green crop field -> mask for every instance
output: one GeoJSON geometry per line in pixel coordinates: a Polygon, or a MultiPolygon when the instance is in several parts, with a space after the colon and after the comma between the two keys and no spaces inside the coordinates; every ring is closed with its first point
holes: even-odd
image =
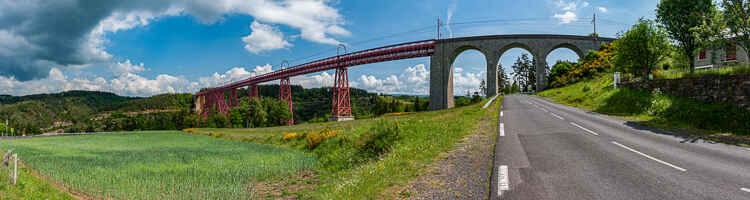
{"type": "Polygon", "coordinates": [[[61,186],[90,198],[105,199],[246,199],[253,198],[250,186],[252,182],[277,179],[308,169],[312,169],[319,165],[314,155],[296,150],[252,143],[216,139],[205,136],[196,136],[174,131],[155,131],[119,134],[56,137],[12,140],[0,140],[0,149],[14,149],[28,167],[36,171],[55,185],[61,186]]]}

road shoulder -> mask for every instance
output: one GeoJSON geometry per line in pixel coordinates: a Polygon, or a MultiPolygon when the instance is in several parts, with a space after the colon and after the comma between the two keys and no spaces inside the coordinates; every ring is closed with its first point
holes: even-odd
{"type": "Polygon", "coordinates": [[[494,109],[494,116],[484,116],[472,134],[465,137],[459,142],[455,144],[454,149],[439,156],[435,162],[425,167],[423,175],[412,180],[403,189],[399,191],[399,196],[404,199],[487,199],[489,195],[490,174],[492,166],[494,148],[497,134],[497,111],[501,101],[498,101],[486,109],[494,109]]]}

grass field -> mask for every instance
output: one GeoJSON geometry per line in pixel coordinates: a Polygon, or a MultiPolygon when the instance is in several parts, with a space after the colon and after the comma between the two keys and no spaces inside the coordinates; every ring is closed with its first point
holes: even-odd
{"type": "Polygon", "coordinates": [[[400,116],[332,123],[309,124],[287,127],[252,129],[195,129],[196,134],[215,134],[220,133],[227,139],[269,144],[298,149],[313,153],[319,158],[322,166],[315,171],[319,174],[308,189],[295,192],[303,199],[387,199],[406,197],[410,194],[399,194],[397,188],[426,172],[422,168],[433,162],[442,153],[451,150],[456,143],[476,129],[482,120],[489,120],[496,124],[499,106],[503,97],[499,97],[493,105],[485,110],[481,108],[484,102],[464,107],[431,112],[424,112],[400,116]],[[340,131],[337,136],[324,141],[314,149],[308,149],[304,135],[324,128],[328,128],[340,131]],[[384,145],[390,147],[380,153],[372,153],[373,146],[384,145]],[[289,140],[283,140],[281,136],[287,133],[295,133],[302,136],[289,140]]]}
{"type": "MultiPolygon", "coordinates": [[[[36,199],[59,200],[70,200],[75,199],[63,191],[58,190],[48,183],[34,176],[29,169],[19,164],[18,173],[18,178],[16,186],[12,184],[13,179],[9,174],[8,169],[3,166],[0,169],[0,200],[21,199],[36,199]]],[[[12,171],[13,166],[11,163],[10,167],[12,171]]]]}
{"type": "Polygon", "coordinates": [[[296,126],[253,129],[196,129],[195,135],[174,131],[157,131],[95,135],[54,137],[11,140],[0,140],[0,149],[15,149],[28,168],[21,169],[21,183],[16,186],[9,186],[7,176],[0,175],[0,199],[70,199],[69,191],[76,197],[100,199],[253,199],[299,197],[303,199],[390,199],[409,196],[411,194],[400,194],[398,188],[424,173],[422,169],[432,163],[443,153],[452,149],[457,142],[476,131],[481,121],[496,122],[500,98],[488,109],[480,108],[484,103],[446,110],[334,123],[305,124],[296,126]],[[326,135],[331,138],[320,140],[313,149],[308,145],[310,136],[326,135]],[[285,140],[281,137],[288,133],[299,133],[300,136],[285,140]],[[35,177],[29,169],[34,170],[42,179],[35,177]]]}
{"type": "MultiPolygon", "coordinates": [[[[252,182],[282,179],[303,170],[317,168],[318,160],[311,154],[292,149],[257,144],[215,139],[210,137],[190,135],[174,131],[149,132],[103,135],[71,136],[0,141],[0,149],[15,149],[27,166],[35,170],[53,183],[88,197],[108,199],[240,199],[259,198],[252,195],[252,182]]],[[[24,199],[36,199],[29,196],[23,196],[24,199]]]]}
{"type": "Polygon", "coordinates": [[[631,121],[642,123],[650,126],[673,130],[683,133],[701,137],[708,135],[707,139],[720,139],[725,142],[742,142],[731,140],[724,140],[714,136],[746,137],[750,136],[750,112],[737,106],[723,103],[710,103],[695,101],[690,99],[672,96],[657,92],[641,91],[624,88],[613,89],[609,86],[613,83],[611,73],[603,73],[587,80],[564,87],[546,90],[536,95],[546,97],[553,101],[564,104],[615,116],[631,121]]]}

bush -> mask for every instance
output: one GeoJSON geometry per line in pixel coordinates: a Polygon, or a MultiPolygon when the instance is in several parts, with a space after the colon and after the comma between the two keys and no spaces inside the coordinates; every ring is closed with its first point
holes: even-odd
{"type": "Polygon", "coordinates": [[[284,134],[282,137],[283,140],[288,141],[297,137],[297,133],[286,133],[288,134],[284,134]]]}
{"type": "Polygon", "coordinates": [[[334,137],[338,134],[339,130],[334,130],[327,127],[325,128],[324,128],[319,131],[313,131],[307,132],[305,137],[307,142],[307,148],[312,150],[313,149],[314,149],[324,141],[330,138],[334,137]]]}
{"type": "Polygon", "coordinates": [[[368,157],[375,157],[387,152],[391,150],[394,143],[400,139],[400,126],[397,122],[395,123],[391,123],[387,121],[383,120],[378,122],[376,126],[371,129],[372,130],[366,133],[367,134],[362,135],[360,140],[362,144],[360,147],[360,151],[368,157]]]}

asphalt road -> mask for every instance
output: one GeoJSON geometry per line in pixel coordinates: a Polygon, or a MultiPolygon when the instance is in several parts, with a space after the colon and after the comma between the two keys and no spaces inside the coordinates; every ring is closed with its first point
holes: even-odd
{"type": "Polygon", "coordinates": [[[491,180],[490,199],[570,199],[574,200],[595,199],[613,200],[656,199],[660,200],[721,199],[750,199],[750,149],[673,135],[601,115],[554,103],[535,97],[517,95],[506,96],[503,100],[491,180]]]}

